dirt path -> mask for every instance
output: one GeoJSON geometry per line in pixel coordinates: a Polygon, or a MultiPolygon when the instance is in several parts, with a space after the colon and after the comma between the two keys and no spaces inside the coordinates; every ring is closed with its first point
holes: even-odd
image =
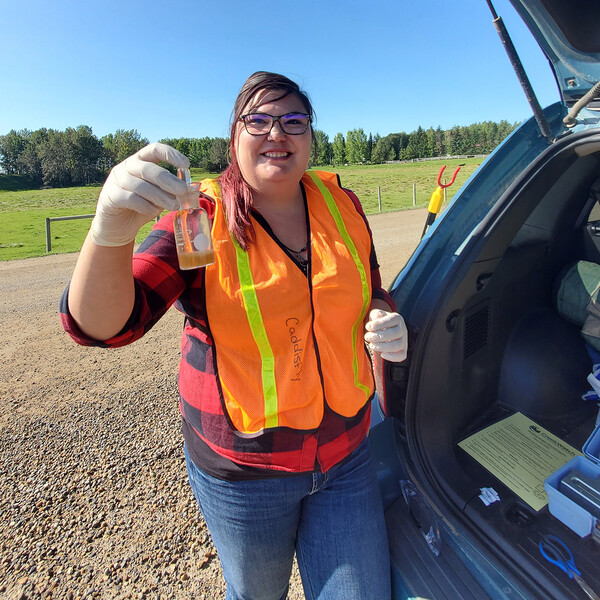
{"type": "MultiPolygon", "coordinates": [[[[0,263],[0,437],[0,598],[14,599],[45,598],[202,598],[211,600],[225,597],[219,562],[187,485],[181,449],[176,383],[181,315],[172,309],[151,332],[133,346],[111,351],[78,347],[59,328],[57,305],[76,262],[76,255],[61,255],[0,263]]],[[[420,237],[426,214],[424,209],[377,215],[369,217],[386,288],[411,254],[420,237]]],[[[304,598],[296,572],[289,599],[304,598]]]]}

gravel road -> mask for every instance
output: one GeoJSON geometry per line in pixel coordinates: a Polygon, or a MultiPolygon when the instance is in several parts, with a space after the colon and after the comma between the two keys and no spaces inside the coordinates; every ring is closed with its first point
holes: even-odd
{"type": "MultiPolygon", "coordinates": [[[[182,315],[172,309],[149,334],[132,346],[116,350],[77,347],[62,331],[58,318],[57,304],[78,256],[71,254],[0,263],[0,457],[0,598],[9,600],[102,598],[107,599],[148,598],[217,600],[226,597],[219,560],[187,483],[179,423],[176,383],[182,315]]],[[[418,243],[426,215],[424,209],[369,217],[386,287],[418,243]]],[[[289,599],[298,600],[305,598],[295,569],[289,599]]]]}

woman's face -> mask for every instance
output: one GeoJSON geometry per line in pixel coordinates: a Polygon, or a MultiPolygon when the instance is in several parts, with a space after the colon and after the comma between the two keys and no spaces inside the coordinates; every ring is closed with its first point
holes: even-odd
{"type": "MultiPolygon", "coordinates": [[[[234,148],[242,175],[250,187],[259,193],[269,191],[273,184],[298,183],[307,167],[311,149],[310,126],[305,133],[298,135],[289,135],[282,131],[279,121],[274,121],[271,131],[267,134],[256,136],[250,135],[246,130],[243,122],[239,121],[237,125],[234,148]]],[[[306,109],[299,97],[293,94],[277,99],[283,93],[278,90],[260,92],[243,113],[254,112],[265,113],[274,116],[280,116],[290,113],[307,113],[306,109]]]]}

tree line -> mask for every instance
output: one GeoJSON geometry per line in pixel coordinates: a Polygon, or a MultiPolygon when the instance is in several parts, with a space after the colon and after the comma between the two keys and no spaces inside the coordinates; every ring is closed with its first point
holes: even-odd
{"type": "Polygon", "coordinates": [[[498,123],[490,121],[464,126],[456,126],[446,130],[429,128],[425,130],[421,127],[410,133],[403,132],[390,134],[383,137],[371,134],[367,136],[363,129],[349,130],[345,136],[341,133],[337,133],[331,142],[325,133],[317,130],[315,134],[317,144],[310,161],[318,165],[366,164],[378,164],[386,162],[438,157],[450,155],[481,154],[488,154],[517,127],[517,123],[511,124],[503,120],[498,123]]]}
{"type": "MultiPolygon", "coordinates": [[[[89,126],[81,126],[63,131],[43,128],[33,131],[25,130],[11,130],[8,134],[0,136],[0,165],[6,174],[28,175],[34,185],[46,187],[65,187],[102,183],[111,168],[150,142],[135,130],[118,130],[101,138],[96,137],[89,126]]],[[[332,141],[322,130],[315,130],[315,141],[310,160],[311,165],[375,164],[384,162],[451,155],[488,154],[517,126],[504,121],[496,122],[487,121],[467,126],[456,126],[447,130],[420,127],[411,133],[394,133],[384,136],[366,134],[363,129],[350,130],[344,135],[337,132],[332,141]]],[[[228,139],[204,137],[167,139],[159,140],[174,147],[188,157],[192,167],[199,167],[211,172],[221,172],[228,163],[228,139]]]]}
{"type": "MultiPolygon", "coordinates": [[[[137,130],[118,130],[101,138],[96,137],[89,126],[82,125],[75,128],[68,128],[64,131],[43,128],[34,131],[24,130],[11,130],[8,134],[0,136],[0,166],[8,174],[27,175],[35,185],[47,187],[62,187],[88,185],[103,182],[111,168],[149,143],[148,139],[141,136],[137,130]]],[[[174,146],[188,156],[193,166],[216,172],[223,170],[227,163],[227,138],[205,138],[196,139],[160,140],[174,146]]]]}

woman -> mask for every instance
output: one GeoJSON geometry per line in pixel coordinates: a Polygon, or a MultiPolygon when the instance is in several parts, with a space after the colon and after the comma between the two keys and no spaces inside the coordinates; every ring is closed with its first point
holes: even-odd
{"type": "Polygon", "coordinates": [[[306,172],[311,148],[313,111],[308,97],[289,78],[259,71],[246,80],[235,103],[230,138],[231,163],[217,182],[204,181],[200,201],[211,217],[215,264],[195,271],[180,271],[176,259],[172,211],[160,220],[132,259],[133,241],[140,226],[166,209],[177,210],[177,196],[185,192],[185,184],[154,163],[164,159],[177,167],[188,167],[188,159],[167,145],[151,144],[113,169],[100,195],[97,211],[62,304],[64,327],[78,343],[114,347],[137,340],[161,317],[173,302],[185,315],[179,383],[186,460],[191,486],[219,553],[227,586],[227,598],[280,599],[286,596],[295,551],[307,598],[377,599],[390,597],[389,560],[381,501],[367,443],[373,380],[365,340],[387,360],[402,361],[406,355],[406,328],[381,285],[369,228],[356,196],[340,187],[333,174],[306,172]]]}

